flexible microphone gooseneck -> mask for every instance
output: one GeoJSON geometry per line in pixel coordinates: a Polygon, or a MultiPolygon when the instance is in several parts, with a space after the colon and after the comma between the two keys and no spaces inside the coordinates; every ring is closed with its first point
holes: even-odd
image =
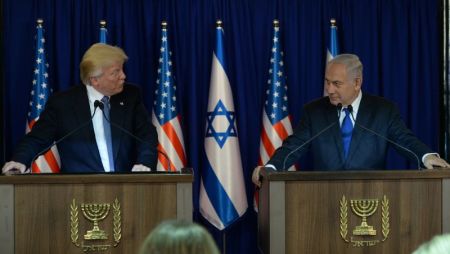
{"type": "Polygon", "coordinates": [[[423,169],[419,166],[421,165],[419,158],[414,152],[398,143],[380,134],[375,131],[368,128],[364,126],[359,123],[357,123],[353,115],[353,108],[350,104],[347,108],[356,126],[357,126],[377,136],[394,145],[411,154],[415,157],[417,164],[418,171],[423,169]]]}
{"type": "Polygon", "coordinates": [[[308,144],[324,133],[324,132],[328,130],[339,122],[340,114],[341,114],[342,104],[340,103],[336,105],[336,108],[338,112],[338,119],[337,123],[336,121],[332,123],[307,140],[302,144],[287,154],[283,161],[283,166],[282,170],[285,170],[286,168],[286,162],[289,157],[294,153],[303,148],[308,144]]]}
{"type": "Polygon", "coordinates": [[[90,119],[71,131],[59,139],[55,141],[50,145],[45,148],[35,155],[31,161],[30,166],[30,174],[33,172],[32,167],[32,166],[34,162],[37,158],[45,153],[55,145],[56,145],[70,136],[77,132],[81,129],[85,127],[89,124],[90,124],[92,120],[95,115],[97,108],[103,106],[103,104],[100,106],[95,100],[94,105],[94,111],[90,119]]]}
{"type": "MultiPolygon", "coordinates": [[[[106,115],[104,111],[104,105],[102,101],[96,100],[95,102],[102,111],[103,117],[113,126],[124,132],[133,138],[141,143],[145,144],[150,145],[150,143],[135,135],[119,125],[115,123],[110,121],[106,115]]],[[[156,149],[157,153],[158,153],[162,154],[165,158],[167,160],[169,169],[173,168],[170,160],[167,154],[160,150],[156,149]]]]}

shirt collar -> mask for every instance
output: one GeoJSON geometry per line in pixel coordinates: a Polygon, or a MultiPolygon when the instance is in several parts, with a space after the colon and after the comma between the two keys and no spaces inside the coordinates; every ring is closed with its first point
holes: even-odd
{"type": "Polygon", "coordinates": [[[362,91],[360,90],[358,95],[354,101],[353,101],[351,105],[352,105],[352,107],[353,111],[352,111],[354,116],[356,117],[356,116],[358,112],[362,97],[362,91]]]}
{"type": "Polygon", "coordinates": [[[88,96],[90,103],[94,103],[97,100],[101,101],[101,99],[105,96],[102,94],[90,85],[86,85],[87,91],[88,96]]]}
{"type": "MultiPolygon", "coordinates": [[[[361,102],[362,96],[362,91],[360,90],[357,97],[355,99],[351,104],[352,108],[352,114],[355,119],[356,119],[359,108],[361,102]]],[[[343,107],[341,110],[341,115],[344,116],[345,116],[345,114],[344,109],[348,107],[343,107]]],[[[343,119],[342,117],[341,119],[343,119]]]]}

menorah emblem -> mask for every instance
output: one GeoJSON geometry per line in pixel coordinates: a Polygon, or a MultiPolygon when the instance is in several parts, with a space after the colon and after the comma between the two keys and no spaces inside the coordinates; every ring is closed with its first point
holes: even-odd
{"type": "Polygon", "coordinates": [[[102,231],[99,227],[98,222],[106,218],[109,212],[110,207],[110,203],[104,204],[106,203],[100,204],[95,203],[91,204],[81,204],[82,211],[85,218],[93,222],[93,226],[92,230],[88,230],[84,236],[84,239],[89,240],[108,239],[107,235],[103,229],[102,231]]]}
{"type": "Polygon", "coordinates": [[[373,229],[373,226],[368,225],[367,222],[367,217],[368,217],[374,214],[378,207],[378,199],[359,199],[357,200],[350,200],[351,204],[352,211],[357,215],[361,217],[362,219],[361,225],[355,227],[353,231],[354,236],[355,235],[369,235],[373,236],[376,235],[376,230],[373,229]]]}

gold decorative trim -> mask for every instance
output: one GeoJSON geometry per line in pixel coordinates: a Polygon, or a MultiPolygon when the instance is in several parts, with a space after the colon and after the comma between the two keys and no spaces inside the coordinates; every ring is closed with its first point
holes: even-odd
{"type": "Polygon", "coordinates": [[[380,221],[381,225],[381,232],[383,237],[377,238],[371,238],[376,235],[376,230],[371,226],[367,224],[366,218],[374,213],[375,213],[376,208],[375,204],[378,205],[380,199],[355,199],[347,200],[346,196],[342,195],[340,202],[340,233],[341,237],[345,242],[349,243],[354,247],[368,247],[377,245],[378,243],[386,241],[390,232],[390,223],[389,200],[385,194],[381,201],[381,217],[380,221]],[[352,210],[355,214],[355,215],[364,218],[360,226],[356,226],[355,229],[359,227],[365,230],[368,229],[372,230],[375,234],[363,234],[358,231],[353,230],[353,235],[350,231],[350,237],[348,232],[349,220],[348,203],[352,203],[352,210]],[[355,203],[360,202],[362,207],[361,209],[354,209],[355,203]]]}
{"type": "Polygon", "coordinates": [[[345,195],[343,195],[341,200],[340,203],[340,232],[341,236],[345,242],[349,242],[348,238],[347,240],[346,238],[348,231],[348,202],[346,199],[345,195]]]}
{"type": "Polygon", "coordinates": [[[84,236],[84,241],[79,239],[79,207],[76,203],[75,197],[70,204],[70,226],[71,240],[74,245],[82,249],[84,253],[88,252],[107,251],[111,246],[117,247],[122,239],[121,210],[121,205],[119,201],[116,197],[112,205],[113,215],[112,223],[113,225],[113,234],[114,242],[105,242],[102,240],[109,240],[105,231],[99,228],[98,221],[105,219],[108,215],[111,205],[110,203],[81,203],[81,209],[85,218],[90,221],[94,222],[94,229],[86,231],[88,237],[84,236]]]}
{"type": "Polygon", "coordinates": [[[386,240],[388,236],[390,231],[389,214],[389,201],[386,196],[386,195],[383,196],[382,205],[382,233],[384,237],[381,241],[385,241],[386,240]]]}
{"type": "Polygon", "coordinates": [[[72,203],[70,206],[70,216],[71,234],[71,238],[72,242],[75,246],[79,247],[80,245],[81,244],[77,243],[78,237],[78,208],[76,204],[75,199],[73,199],[72,203]]]}
{"type": "Polygon", "coordinates": [[[115,247],[120,243],[121,237],[121,217],[120,204],[117,198],[116,198],[113,204],[113,230],[114,242],[114,247],[115,247]]]}

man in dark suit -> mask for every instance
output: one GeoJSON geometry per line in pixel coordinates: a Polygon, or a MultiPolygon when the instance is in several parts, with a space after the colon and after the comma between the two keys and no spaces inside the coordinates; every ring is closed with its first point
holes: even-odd
{"type": "Polygon", "coordinates": [[[123,70],[123,64],[128,58],[122,49],[101,43],[92,46],[86,51],[80,64],[80,74],[83,85],[75,86],[64,92],[56,94],[50,98],[33,129],[23,138],[16,148],[12,160],[4,165],[2,172],[7,173],[15,172],[23,173],[28,171],[33,159],[37,154],[57,140],[67,135],[57,146],[61,162],[61,172],[102,172],[149,171],[156,168],[157,154],[156,146],[158,142],[156,130],[144,105],[138,88],[125,83],[125,74],[123,70]]]}
{"type": "MultiPolygon", "coordinates": [[[[394,104],[385,99],[367,94],[361,91],[363,67],[358,57],[351,54],[344,54],[336,57],[327,64],[325,79],[325,88],[328,96],[316,100],[305,105],[303,111],[301,121],[294,131],[275,152],[266,166],[281,170],[287,169],[309,150],[311,151],[314,168],[322,170],[342,170],[375,169],[384,168],[387,151],[390,143],[380,135],[398,144],[393,146],[396,150],[413,161],[420,164],[419,159],[426,168],[441,167],[449,167],[450,165],[414,136],[401,119],[400,115],[394,104]],[[306,143],[309,139],[311,143],[306,143]]],[[[256,167],[253,173],[252,179],[255,184],[260,185],[259,174],[261,167],[256,167]]]]}

